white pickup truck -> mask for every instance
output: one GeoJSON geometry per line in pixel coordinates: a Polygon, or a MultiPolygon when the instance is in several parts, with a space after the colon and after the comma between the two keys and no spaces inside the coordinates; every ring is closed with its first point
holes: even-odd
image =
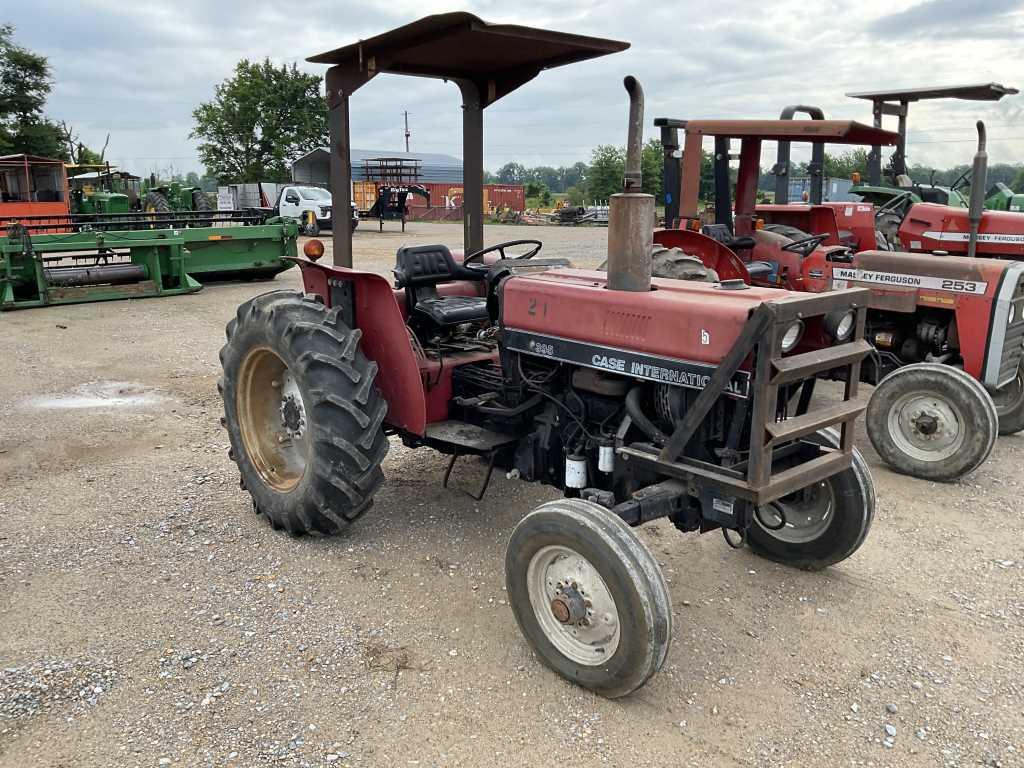
{"type": "MultiPolygon", "coordinates": [[[[316,236],[321,229],[331,229],[332,200],[330,191],[319,187],[296,185],[287,185],[280,189],[275,209],[277,215],[299,221],[303,234],[316,236]]],[[[353,231],[358,225],[359,217],[356,205],[353,201],[351,205],[351,218],[353,231]]]]}

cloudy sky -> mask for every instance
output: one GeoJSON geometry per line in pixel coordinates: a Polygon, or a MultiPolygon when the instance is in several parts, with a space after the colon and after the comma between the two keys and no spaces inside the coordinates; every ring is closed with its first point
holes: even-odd
{"type": "MultiPolygon", "coordinates": [[[[638,76],[646,89],[648,134],[653,117],[775,117],[787,102],[820,105],[829,117],[871,120],[869,103],[843,97],[849,91],[995,81],[1020,88],[1024,83],[1020,41],[1024,36],[1024,3],[1019,0],[835,0],[691,0],[684,2],[569,0],[540,4],[466,0],[462,7],[422,0],[306,0],[302,3],[180,0],[173,3],[126,3],[121,0],[81,0],[77,2],[3,0],[0,22],[14,23],[19,44],[49,56],[56,82],[47,110],[52,118],[70,121],[89,145],[99,147],[110,132],[109,159],[135,172],[201,170],[190,136],[193,106],[208,99],[240,58],[298,61],[304,69],[323,74],[324,66],[303,63],[304,58],[437,12],[468,9],[488,21],[524,24],[630,41],[629,51],[546,73],[486,111],[486,166],[492,170],[512,159],[528,165],[561,165],[587,159],[593,145],[625,141],[626,101],[620,78],[629,72],[638,76]]],[[[353,147],[377,150],[401,149],[403,109],[410,112],[413,150],[461,154],[458,90],[452,85],[421,79],[378,77],[353,97],[353,147]]],[[[983,118],[989,126],[991,162],[1024,162],[1024,95],[994,104],[950,101],[912,106],[909,161],[941,167],[969,162],[973,149],[973,121],[983,118]]]]}

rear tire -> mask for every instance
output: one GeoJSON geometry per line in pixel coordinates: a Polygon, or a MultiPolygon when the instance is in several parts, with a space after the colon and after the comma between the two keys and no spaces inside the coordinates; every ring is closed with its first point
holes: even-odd
{"type": "MultiPolygon", "coordinates": [[[[858,450],[854,448],[851,467],[814,485],[759,508],[747,532],[747,544],[755,554],[770,560],[806,570],[819,570],[848,558],[862,545],[870,529],[875,511],[875,494],[873,482],[866,462],[858,450]]],[[[827,428],[806,439],[831,448],[839,448],[840,438],[837,430],[827,428]]]]}
{"type": "Polygon", "coordinates": [[[193,190],[192,194],[193,210],[196,212],[213,212],[215,208],[210,195],[200,190],[193,190]]]}
{"type": "Polygon", "coordinates": [[[1022,363],[1013,382],[997,392],[992,397],[996,410],[999,422],[999,435],[1005,435],[1016,434],[1024,429],[1024,363],[1022,363]]]}
{"type": "Polygon", "coordinates": [[[633,531],[617,516],[597,504],[577,499],[563,499],[544,504],[522,519],[510,537],[505,559],[506,585],[511,608],[525,638],[546,665],[570,681],[610,699],[628,694],[642,686],[664,663],[672,636],[671,600],[659,565],[633,531]]]}
{"type": "Polygon", "coordinates": [[[143,201],[143,211],[149,213],[169,213],[173,211],[167,198],[162,194],[155,190],[151,190],[145,194],[143,201]]]}
{"type": "Polygon", "coordinates": [[[337,309],[331,311],[314,299],[289,290],[265,293],[241,305],[226,330],[227,341],[220,354],[224,374],[220,384],[232,457],[239,467],[242,485],[251,494],[255,511],[266,516],[273,526],[294,533],[336,534],[371,507],[374,494],[383,482],[381,464],[389,448],[382,425],[388,406],[373,384],[378,366],[359,351],[360,331],[346,327],[337,309]]]}
{"type": "Polygon", "coordinates": [[[867,406],[866,421],[869,438],[882,459],[897,472],[928,480],[947,482],[956,480],[980,466],[991,453],[999,429],[996,408],[990,395],[978,381],[960,369],[938,363],[919,363],[897,369],[884,378],[874,390],[867,406]]]}

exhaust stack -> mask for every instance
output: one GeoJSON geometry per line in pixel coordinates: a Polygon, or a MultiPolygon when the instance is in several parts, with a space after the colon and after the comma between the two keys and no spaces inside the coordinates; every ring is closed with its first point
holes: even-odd
{"type": "Polygon", "coordinates": [[[609,204],[607,287],[613,290],[642,292],[651,290],[651,254],[653,241],[655,197],[641,192],[641,162],[644,102],[643,88],[634,76],[627,76],[623,81],[630,100],[628,133],[623,192],[611,196],[609,204]]]}
{"type": "Polygon", "coordinates": [[[973,159],[969,205],[969,235],[967,256],[972,258],[976,256],[978,236],[984,206],[987,183],[986,127],[982,121],[977,121],[978,138],[978,149],[973,159]]]}

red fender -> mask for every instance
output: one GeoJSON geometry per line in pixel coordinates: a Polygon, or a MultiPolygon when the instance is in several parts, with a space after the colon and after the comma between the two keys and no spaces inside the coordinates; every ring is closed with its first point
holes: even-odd
{"type": "Polygon", "coordinates": [[[678,248],[701,259],[705,266],[716,271],[721,280],[740,279],[749,285],[751,280],[748,272],[741,259],[729,248],[710,237],[699,232],[682,229],[663,229],[654,231],[654,242],[669,248],[678,248]]]}

